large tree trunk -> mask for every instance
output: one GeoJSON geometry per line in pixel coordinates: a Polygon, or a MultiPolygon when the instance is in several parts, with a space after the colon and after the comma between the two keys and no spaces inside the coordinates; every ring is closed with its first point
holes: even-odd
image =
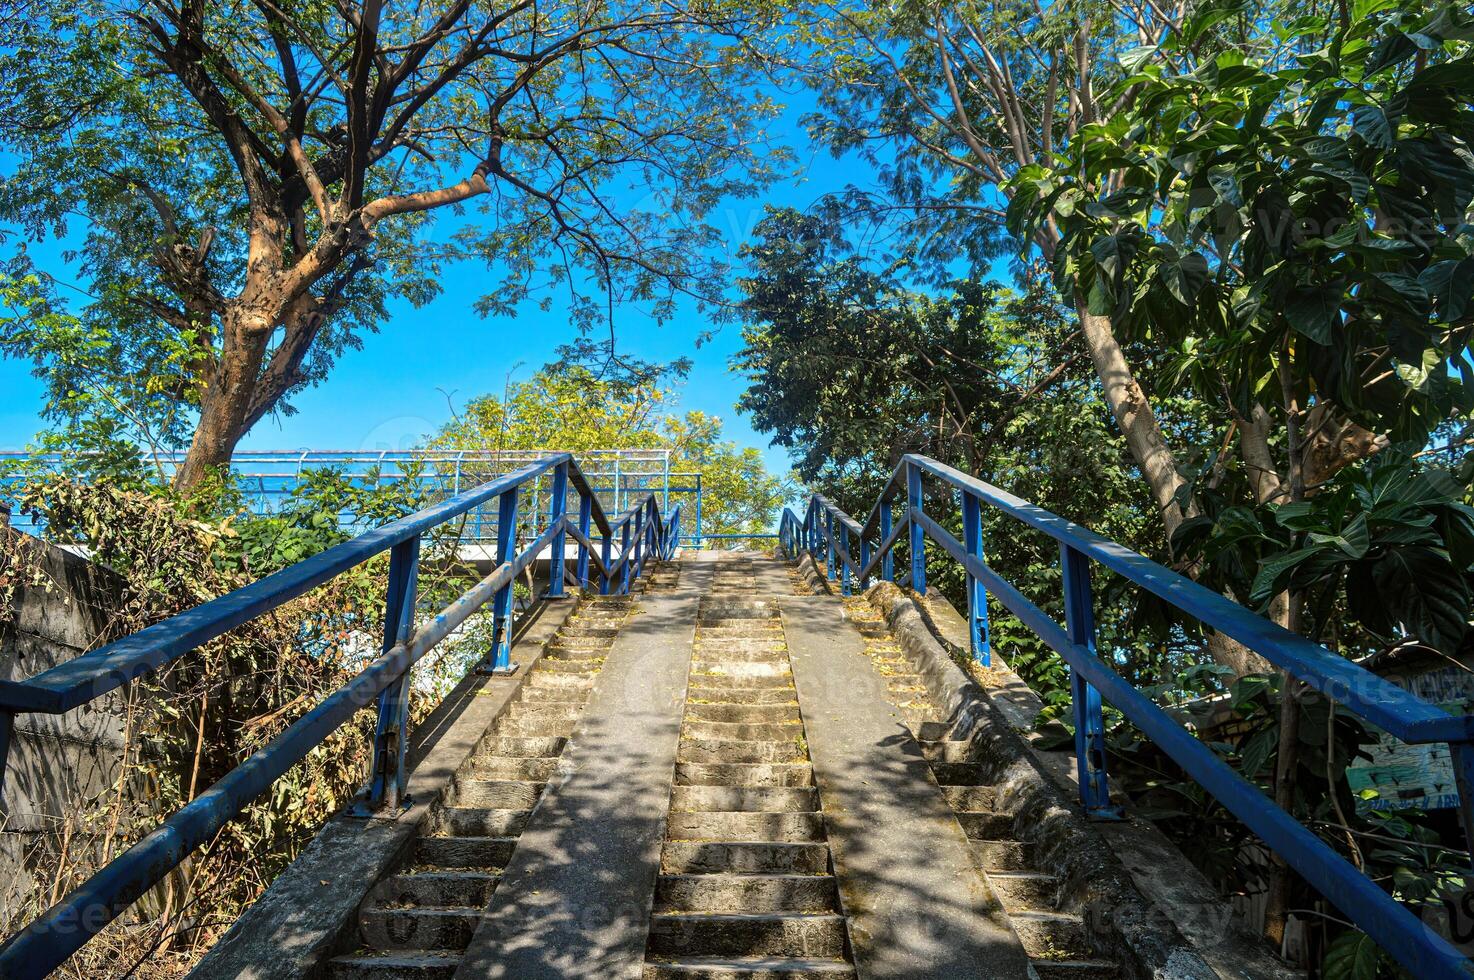
{"type": "Polygon", "coordinates": [[[258,310],[233,307],[224,318],[222,352],[214,376],[205,387],[201,397],[200,416],[189,450],[173,481],[177,490],[189,490],[199,485],[215,468],[227,465],[236,445],[246,432],[248,415],[261,370],[272,327],[271,318],[258,310]]]}
{"type": "Polygon", "coordinates": [[[1084,340],[1101,383],[1105,399],[1149,488],[1165,526],[1169,540],[1185,516],[1177,500],[1177,495],[1184,482],[1177,471],[1174,457],[1167,445],[1149,401],[1134,375],[1117,341],[1109,318],[1089,313],[1082,298],[1077,297],[1077,308],[1084,340]]]}

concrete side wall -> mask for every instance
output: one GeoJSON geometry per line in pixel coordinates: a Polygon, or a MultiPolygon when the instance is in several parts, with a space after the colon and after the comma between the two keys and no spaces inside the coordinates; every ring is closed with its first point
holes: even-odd
{"type": "MultiPolygon", "coordinates": [[[[0,808],[0,921],[26,902],[35,886],[32,871],[47,851],[57,846],[58,831],[67,816],[115,785],[123,742],[124,716],[121,696],[116,694],[62,715],[22,715],[17,718],[0,808]]],[[[21,585],[0,623],[0,679],[21,681],[97,647],[108,637],[109,610],[115,607],[118,583],[112,573],[62,549],[0,525],[5,552],[21,547],[39,566],[46,581],[41,585],[21,585]]]]}

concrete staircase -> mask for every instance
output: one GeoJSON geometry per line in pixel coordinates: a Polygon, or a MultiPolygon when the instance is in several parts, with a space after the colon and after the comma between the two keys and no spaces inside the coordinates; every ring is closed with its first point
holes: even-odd
{"type": "MultiPolygon", "coordinates": [[[[1119,980],[1140,976],[1277,975],[1192,968],[1167,916],[1103,878],[1123,874],[1092,854],[1085,830],[1049,837],[1049,873],[1034,850],[1037,829],[989,749],[1004,736],[996,729],[951,727],[927,691],[937,691],[935,662],[909,656],[869,601],[824,595],[817,579],[773,558],[704,552],[646,571],[642,596],[585,597],[545,646],[528,644],[525,682],[505,681],[506,705],[471,723],[445,773],[454,773],[439,805],[428,805],[358,881],[378,880],[353,917],[351,896],[307,969],[259,975],[347,980],[610,977],[676,980],[982,977],[1004,980],[1119,980]],[[1128,896],[1127,937],[1102,902],[1128,896]],[[1174,956],[1165,974],[1155,950],[1174,956]],[[1055,861],[1062,839],[1072,860],[1055,861]]],[[[291,917],[254,932],[261,946],[291,942],[291,917]]],[[[296,872],[295,897],[336,872],[321,864],[296,872]]],[[[375,847],[373,821],[338,831],[341,840],[375,847]]],[[[1049,820],[1084,821],[1062,804],[1049,820]]],[[[250,950],[231,962],[258,962],[250,950]]]]}
{"type": "Polygon", "coordinates": [[[1060,908],[1065,892],[1058,877],[1036,871],[1031,846],[1019,840],[1014,831],[1014,815],[998,807],[998,789],[990,783],[991,771],[978,758],[977,746],[971,741],[951,738],[951,729],[930,697],[915,664],[908,658],[875,608],[863,598],[845,599],[847,615],[865,638],[865,652],[885,679],[889,695],[902,712],[950,806],[971,843],[974,864],[1000,901],[1030,959],[1030,966],[1039,980],[1113,980],[1127,976],[1115,962],[1095,957],[1082,916],[1075,910],[1060,908]]]}
{"type": "Polygon", "coordinates": [[[627,597],[589,598],[559,632],[528,675],[527,682],[477,747],[466,774],[455,780],[445,804],[436,811],[427,833],[418,838],[403,868],[378,884],[358,919],[357,951],[331,959],[328,976],[345,980],[386,980],[390,978],[448,978],[453,974],[525,826],[534,813],[547,782],[555,776],[561,754],[575,726],[609,648],[627,618],[631,600],[627,597]]]}
{"type": "Polygon", "coordinates": [[[646,952],[645,980],[732,980],[855,976],[818,794],[808,756],[804,729],[776,601],[752,596],[759,590],[750,559],[732,558],[720,563],[700,603],[683,721],[646,952]]]}

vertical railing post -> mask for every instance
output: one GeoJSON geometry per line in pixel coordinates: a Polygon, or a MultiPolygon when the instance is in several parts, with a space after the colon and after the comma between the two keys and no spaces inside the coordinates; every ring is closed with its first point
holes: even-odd
{"type": "Polygon", "coordinates": [[[645,506],[641,505],[635,510],[633,537],[634,556],[632,560],[634,567],[631,579],[638,579],[641,573],[646,552],[645,543],[646,535],[645,506]]]}
{"type": "Polygon", "coordinates": [[[590,556],[587,542],[591,531],[593,498],[591,493],[580,494],[578,525],[581,533],[578,545],[577,575],[581,591],[589,588],[589,574],[590,556]]]}
{"type": "Polygon", "coordinates": [[[862,590],[868,589],[870,582],[868,571],[871,558],[871,545],[862,528],[860,535],[860,568],[862,572],[860,586],[862,590]]]}
{"type": "MultiPolygon", "coordinates": [[[[365,815],[384,806],[394,810],[405,803],[405,755],[407,744],[409,678],[407,670],[379,695],[370,777],[362,801],[352,809],[356,815],[365,815]]],[[[409,641],[413,630],[420,546],[420,537],[416,535],[391,549],[381,651],[386,652],[398,645],[409,641]]]]}
{"type": "Polygon", "coordinates": [[[613,534],[612,529],[603,535],[601,543],[601,554],[604,570],[601,574],[600,595],[609,595],[612,587],[612,583],[609,570],[612,562],[612,540],[613,534]]]}
{"type": "MultiPolygon", "coordinates": [[[[966,589],[968,602],[970,646],[973,659],[984,666],[991,666],[990,635],[986,591],[981,580],[969,568],[966,572],[966,589]]],[[[981,503],[974,494],[964,490],[962,494],[964,533],[964,546],[967,554],[981,564],[986,562],[981,525],[981,503]]]]}
{"type": "Polygon", "coordinates": [[[564,589],[566,532],[562,529],[567,510],[567,492],[570,461],[555,467],[552,484],[550,506],[549,525],[557,528],[551,540],[548,597],[559,598],[565,594],[564,589]]]}
{"type": "MultiPolygon", "coordinates": [[[[510,673],[516,669],[510,658],[514,596],[513,579],[509,579],[495,594],[493,600],[493,644],[489,656],[477,669],[482,673],[510,673]]],[[[498,567],[508,563],[515,557],[516,549],[519,487],[502,492],[498,499],[498,520],[496,554],[495,560],[498,567]]]]}
{"type": "MultiPolygon", "coordinates": [[[[889,539],[893,529],[893,514],[891,500],[883,499],[880,503],[880,534],[882,545],[889,539]]],[[[894,546],[885,551],[881,560],[881,578],[888,582],[894,582],[894,546]]]]}
{"type": "Polygon", "coordinates": [[[632,557],[631,546],[631,522],[627,520],[621,524],[621,544],[620,559],[622,563],[622,582],[619,594],[627,595],[630,589],[632,557]]]}
{"type": "Polygon", "coordinates": [[[1449,742],[1451,763],[1455,779],[1455,784],[1459,797],[1459,811],[1461,823],[1465,838],[1466,848],[1474,852],[1474,743],[1466,742],[1449,742]]]}
{"type": "Polygon", "coordinates": [[[834,536],[834,514],[826,508],[825,513],[825,537],[827,548],[826,578],[833,582],[836,578],[836,548],[834,536]]]}
{"type": "MultiPolygon", "coordinates": [[[[1106,764],[1103,707],[1099,692],[1072,667],[1070,677],[1080,799],[1090,818],[1112,820],[1121,818],[1121,809],[1110,804],[1106,764]]],[[[1068,544],[1061,542],[1061,558],[1068,638],[1078,651],[1092,657],[1097,656],[1089,558],[1068,544]]]]}
{"type": "Polygon", "coordinates": [[[831,532],[837,523],[844,546],[843,549],[836,549],[836,554],[840,561],[841,596],[850,596],[852,591],[851,586],[852,575],[849,531],[846,525],[841,521],[831,521],[831,532]]]}
{"type": "Polygon", "coordinates": [[[695,503],[693,547],[699,550],[703,545],[703,482],[701,474],[697,472],[696,479],[696,496],[695,503]]]}
{"type": "Polygon", "coordinates": [[[910,553],[912,589],[920,596],[925,596],[927,587],[925,548],[925,532],[918,517],[922,514],[923,500],[920,468],[913,463],[908,463],[906,469],[909,518],[909,549],[910,553]]]}

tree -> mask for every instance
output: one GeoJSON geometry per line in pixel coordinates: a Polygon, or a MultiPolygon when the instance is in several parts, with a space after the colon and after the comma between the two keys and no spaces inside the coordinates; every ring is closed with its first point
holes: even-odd
{"type": "MultiPolygon", "coordinates": [[[[1132,98],[1122,113],[1079,130],[1057,167],[1026,166],[1017,173],[1009,224],[1020,231],[1048,226],[1059,236],[1054,271],[1061,288],[1086,297],[1088,314],[1110,317],[1121,336],[1152,342],[1167,353],[1175,376],[1224,409],[1240,452],[1184,488],[1200,512],[1175,529],[1178,548],[1203,560],[1206,577],[1289,627],[1319,640],[1340,636],[1350,653],[1366,652],[1367,641],[1346,632],[1364,629],[1378,645],[1417,642],[1452,653],[1470,631],[1474,514],[1467,506],[1469,467],[1453,474],[1417,461],[1419,450],[1474,409],[1474,242],[1467,223],[1474,196],[1474,131],[1468,106],[1474,99],[1474,23],[1463,8],[1445,4],[1403,5],[1373,1],[1277,29],[1255,30],[1246,43],[1179,71],[1144,63],[1116,86],[1132,98]]],[[[1275,785],[1276,802],[1292,810],[1301,773],[1299,685],[1284,676],[1275,785]]],[[[1276,932],[1289,905],[1283,873],[1272,888],[1270,928],[1276,932]]],[[[1195,49],[1201,33],[1185,28],[1157,46],[1168,51],[1195,49]]]]}
{"type": "Polygon", "coordinates": [[[738,408],[751,413],[755,427],[792,451],[800,478],[824,482],[832,492],[834,478],[853,470],[865,475],[873,493],[905,453],[918,452],[941,458],[972,472],[983,472],[994,443],[1031,400],[1066,378],[1083,358],[1062,311],[1036,295],[1010,299],[999,286],[963,281],[934,296],[909,291],[892,273],[877,270],[842,237],[842,215],[823,209],[811,214],[771,209],[741,253],[751,274],[742,280],[745,347],[733,362],[750,380],[738,408]]]}
{"type": "MultiPolygon", "coordinates": [[[[474,400],[432,439],[432,447],[471,450],[563,450],[575,453],[614,448],[670,450],[672,471],[700,473],[703,487],[703,532],[711,534],[769,533],[789,491],[784,481],[768,473],[758,451],[721,439],[721,421],[702,412],[668,413],[675,396],[672,383],[685,369],[634,365],[618,370],[596,371],[583,364],[564,361],[544,368],[527,381],[508,385],[502,397],[487,395],[474,400]]],[[[682,525],[689,534],[696,517],[688,503],[682,525]]]]}
{"type": "Polygon", "coordinates": [[[480,5],[464,0],[443,3],[149,0],[39,0],[0,24],[0,144],[18,160],[0,188],[0,218],[35,238],[66,238],[72,218],[86,223],[70,253],[90,292],[77,316],[19,248],[8,263],[12,315],[0,331],[5,353],[32,359],[52,384],[49,412],[95,438],[108,434],[87,421],[97,413],[120,415],[139,442],[190,446],[177,483],[193,487],[267,413],[290,411],[290,396],[325,377],[335,357],[378,326],[390,300],[428,301],[444,262],[477,258],[506,272],[479,307],[503,315],[546,284],[566,289],[583,328],[621,300],[649,304],[666,316],[678,291],[712,300],[720,286],[704,214],[725,195],[750,193],[773,173],[761,126],[775,107],[749,84],[764,56],[758,37],[773,14],[766,6],[727,2],[480,5]],[[649,190],[650,205],[632,202],[628,184],[649,190]],[[433,215],[451,217],[429,245],[433,215]]]}

